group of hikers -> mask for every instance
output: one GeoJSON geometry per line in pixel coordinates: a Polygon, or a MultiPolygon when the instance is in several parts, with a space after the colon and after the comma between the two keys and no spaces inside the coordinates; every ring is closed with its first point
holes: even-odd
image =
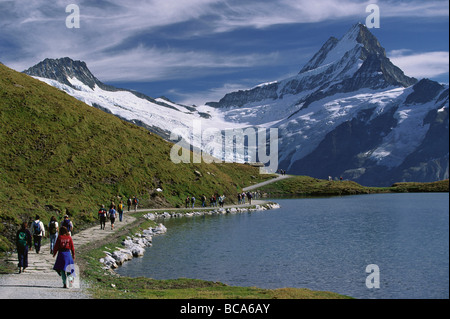
{"type": "Polygon", "coordinates": [[[260,193],[258,191],[254,192],[247,191],[249,192],[244,193],[246,192],[239,193],[237,194],[238,204],[245,204],[246,197],[247,199],[249,204],[251,205],[252,203],[252,199],[254,198],[256,199],[260,197],[260,193]]]}
{"type": "MultiPolygon", "coordinates": [[[[71,235],[73,228],[73,224],[68,215],[65,215],[60,227],[55,216],[52,216],[48,225],[48,230],[50,241],[50,253],[54,257],[58,254],[53,268],[62,278],[64,288],[67,288],[67,282],[73,283],[75,272],[74,264],[75,252],[73,241],[71,235]]],[[[16,234],[16,246],[18,254],[18,261],[19,273],[23,273],[28,266],[28,251],[33,246],[37,254],[40,254],[42,240],[46,235],[46,230],[43,223],[40,219],[40,215],[36,215],[29,229],[28,222],[23,222],[16,234]]]]}
{"type": "MultiPolygon", "coordinates": [[[[212,195],[209,199],[210,203],[209,207],[218,207],[217,205],[219,204],[219,208],[220,207],[223,207],[225,200],[226,196],[223,194],[219,196],[217,193],[212,195]]],[[[185,200],[185,208],[194,208],[195,206],[196,199],[194,195],[190,196],[188,195],[185,200]]],[[[207,198],[204,194],[200,196],[200,199],[202,207],[207,207],[207,198]]]]}
{"type": "MultiPolygon", "coordinates": [[[[62,221],[58,222],[56,217],[52,216],[47,226],[48,233],[48,237],[50,241],[50,254],[57,257],[53,268],[62,279],[64,288],[68,288],[68,284],[73,283],[75,274],[74,262],[75,256],[75,250],[72,238],[72,234],[74,226],[68,215],[65,215],[62,221]]],[[[41,247],[42,239],[46,237],[47,232],[43,222],[37,214],[34,221],[29,224],[28,222],[23,222],[16,234],[16,245],[18,256],[18,262],[19,274],[25,271],[28,266],[28,252],[33,246],[37,255],[41,252],[41,247]]],[[[117,214],[121,222],[123,219],[124,206],[121,200],[117,206],[112,200],[108,212],[103,204],[98,212],[101,229],[105,229],[106,219],[109,218],[111,222],[111,230],[113,230],[117,214]]],[[[129,197],[127,201],[128,212],[133,207],[136,212],[139,204],[139,199],[135,195],[133,198],[129,197]]]]}
{"type": "MultiPolygon", "coordinates": [[[[226,196],[223,194],[220,196],[216,193],[209,198],[209,206],[207,206],[207,198],[205,195],[201,195],[200,198],[201,203],[201,207],[224,207],[226,196]]],[[[253,192],[247,191],[249,192],[240,192],[237,194],[238,204],[240,205],[246,203],[246,197],[249,204],[252,205],[252,198],[256,198],[260,197],[260,193],[257,191],[253,192]]],[[[188,195],[185,199],[185,208],[195,208],[196,197],[194,195],[190,196],[188,195]]]]}
{"type": "MultiPolygon", "coordinates": [[[[98,212],[98,218],[100,222],[100,229],[105,230],[106,221],[109,217],[111,224],[111,230],[113,230],[117,214],[119,216],[119,220],[121,223],[123,219],[124,207],[123,202],[124,201],[120,200],[118,206],[112,200],[109,207],[109,210],[106,210],[105,206],[102,204],[98,212]]],[[[127,201],[127,207],[129,212],[132,205],[136,212],[139,204],[139,199],[135,196],[133,198],[129,197],[127,201]]]]}

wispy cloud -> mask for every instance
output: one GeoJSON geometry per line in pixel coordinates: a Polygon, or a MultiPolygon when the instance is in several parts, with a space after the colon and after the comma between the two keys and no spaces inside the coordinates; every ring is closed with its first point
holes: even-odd
{"type": "Polygon", "coordinates": [[[400,50],[393,50],[388,54],[392,62],[403,70],[408,76],[412,76],[418,78],[430,78],[449,73],[449,52],[440,51],[434,52],[414,53],[407,49],[402,49],[400,50]]]}
{"type": "Polygon", "coordinates": [[[239,69],[266,65],[277,59],[277,53],[261,54],[257,53],[247,54],[215,54],[205,51],[185,51],[178,49],[162,49],[154,47],[150,48],[140,45],[138,47],[123,52],[119,52],[106,56],[93,57],[89,64],[89,68],[96,74],[101,73],[101,81],[147,81],[160,80],[179,79],[192,77],[194,71],[199,75],[204,76],[210,74],[220,74],[220,70],[224,70],[232,68],[239,69]]]}
{"type": "MultiPolygon", "coordinates": [[[[365,7],[373,1],[347,0],[338,1],[332,0],[311,1],[307,0],[245,0],[191,0],[187,1],[175,0],[104,0],[100,1],[82,0],[74,1],[81,9],[81,29],[67,29],[65,25],[67,0],[47,1],[43,0],[9,1],[1,0],[0,5],[0,60],[19,71],[23,70],[47,57],[56,58],[67,56],[86,61],[90,66],[98,71],[98,76],[104,80],[151,79],[159,77],[169,78],[183,74],[180,70],[198,68],[199,72],[214,68],[230,68],[256,66],[264,66],[277,60],[272,54],[227,54],[206,49],[183,49],[177,48],[165,49],[153,47],[148,48],[143,44],[164,28],[174,27],[186,39],[192,37],[209,36],[242,28],[265,28],[273,25],[299,23],[312,23],[357,17],[359,21],[366,16],[365,7]],[[187,30],[182,30],[178,25],[190,23],[195,26],[187,30]]],[[[448,1],[422,1],[416,0],[402,1],[378,0],[382,15],[387,17],[424,16],[448,16],[448,1]]],[[[411,61],[404,57],[401,61],[411,61]]]]}
{"type": "Polygon", "coordinates": [[[193,92],[183,92],[173,89],[168,92],[172,95],[177,97],[177,101],[182,104],[189,105],[193,104],[198,105],[202,105],[207,102],[218,101],[226,95],[227,93],[232,92],[239,90],[244,90],[249,88],[240,84],[229,83],[225,83],[220,87],[215,87],[204,91],[192,93],[193,92]]]}

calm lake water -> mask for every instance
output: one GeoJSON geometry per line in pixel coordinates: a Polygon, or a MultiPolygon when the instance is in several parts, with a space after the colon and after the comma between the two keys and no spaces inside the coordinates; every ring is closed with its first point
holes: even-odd
{"type": "Polygon", "coordinates": [[[240,214],[186,218],[166,220],[167,234],[153,237],[153,246],[148,248],[144,257],[127,262],[117,270],[119,274],[132,277],[143,276],[157,279],[190,278],[218,281],[231,285],[271,288],[294,287],[331,291],[359,298],[408,298],[449,298],[449,193],[432,193],[428,194],[385,194],[322,198],[286,199],[274,200],[281,205],[281,209],[240,214]],[[371,264],[378,265],[380,287],[369,289],[366,285],[366,277],[376,275],[366,273],[366,267],[371,264]]]}

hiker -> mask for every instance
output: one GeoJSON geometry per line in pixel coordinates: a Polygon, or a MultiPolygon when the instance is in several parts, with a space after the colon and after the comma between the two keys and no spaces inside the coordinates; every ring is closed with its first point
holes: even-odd
{"type": "Polygon", "coordinates": [[[188,208],[190,202],[190,198],[188,195],[187,198],[185,200],[185,208],[188,208]]]}
{"type": "Polygon", "coordinates": [[[247,192],[246,196],[247,196],[249,204],[251,205],[252,197],[252,196],[251,192],[247,192]]]}
{"type": "Polygon", "coordinates": [[[50,242],[50,252],[52,255],[54,247],[58,236],[59,226],[55,216],[52,216],[50,221],[48,225],[50,242]]]}
{"type": "Polygon", "coordinates": [[[70,236],[71,236],[73,229],[73,224],[70,220],[68,215],[65,215],[64,218],[63,223],[62,221],[61,226],[64,226],[67,230],[70,236]]]}
{"type": "Polygon", "coordinates": [[[241,204],[245,204],[245,194],[246,193],[242,192],[241,197],[241,204]]]}
{"type": "Polygon", "coordinates": [[[194,208],[195,204],[195,197],[193,196],[192,195],[191,200],[192,208],[194,208]]]}
{"type": "Polygon", "coordinates": [[[240,206],[241,202],[241,193],[238,193],[237,198],[238,196],[238,203],[240,206]]]}
{"type": "Polygon", "coordinates": [[[128,213],[130,210],[130,208],[132,204],[132,200],[130,196],[127,201],[128,213]]]}
{"type": "Polygon", "coordinates": [[[23,222],[20,229],[16,232],[16,245],[18,256],[18,261],[19,273],[25,270],[28,266],[28,251],[32,244],[32,237],[30,232],[28,229],[28,222],[23,222]]]}
{"type": "Polygon", "coordinates": [[[43,236],[45,236],[45,230],[44,225],[40,219],[39,215],[36,215],[35,220],[32,225],[32,230],[34,245],[36,253],[39,254],[41,246],[41,241],[43,236]]]}
{"type": "Polygon", "coordinates": [[[105,228],[106,219],[107,215],[107,212],[104,206],[103,204],[98,212],[98,217],[100,221],[101,230],[104,230],[105,228]]]}
{"type": "Polygon", "coordinates": [[[123,218],[123,203],[121,200],[120,203],[118,205],[118,211],[119,217],[119,221],[122,222],[123,218]]]}
{"type": "Polygon", "coordinates": [[[116,212],[115,208],[110,208],[109,213],[108,211],[111,224],[111,230],[115,229],[114,228],[114,224],[116,216],[116,212]]]}
{"type": "Polygon", "coordinates": [[[223,207],[224,205],[225,196],[223,193],[223,195],[219,197],[219,203],[220,207],[223,207]]]}
{"type": "Polygon", "coordinates": [[[202,206],[202,207],[206,207],[206,197],[207,196],[203,195],[201,196],[202,206]]]}
{"type": "Polygon", "coordinates": [[[139,201],[135,195],[133,199],[133,204],[135,212],[137,211],[137,209],[139,201]]]}
{"type": "Polygon", "coordinates": [[[71,280],[75,274],[74,261],[75,255],[75,251],[73,241],[69,233],[68,229],[63,225],[60,229],[59,235],[54,248],[53,257],[55,257],[57,253],[58,255],[54,265],[53,270],[55,270],[62,279],[64,288],[67,288],[67,279],[71,280]]]}

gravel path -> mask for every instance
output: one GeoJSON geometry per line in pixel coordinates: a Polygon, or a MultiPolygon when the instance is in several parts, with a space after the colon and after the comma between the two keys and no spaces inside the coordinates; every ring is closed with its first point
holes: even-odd
{"type": "MultiPolygon", "coordinates": [[[[51,256],[49,243],[43,245],[39,254],[35,253],[34,249],[30,250],[28,256],[29,262],[29,266],[22,274],[17,274],[0,275],[0,299],[89,299],[91,298],[87,291],[88,285],[77,275],[72,288],[63,288],[61,277],[52,269],[56,259],[51,256]]],[[[93,241],[100,240],[117,231],[124,226],[134,221],[134,217],[128,216],[125,212],[123,222],[116,221],[114,230],[110,230],[110,226],[107,222],[105,230],[100,230],[99,226],[93,227],[74,234],[73,238],[76,254],[77,249],[93,241]]],[[[14,254],[7,260],[17,265],[17,254],[14,254]]]]}
{"type": "Polygon", "coordinates": [[[269,184],[285,179],[291,177],[291,175],[287,175],[275,174],[279,176],[275,178],[270,180],[253,185],[242,189],[244,190],[242,191],[248,191],[256,189],[268,184],[269,184]]]}

